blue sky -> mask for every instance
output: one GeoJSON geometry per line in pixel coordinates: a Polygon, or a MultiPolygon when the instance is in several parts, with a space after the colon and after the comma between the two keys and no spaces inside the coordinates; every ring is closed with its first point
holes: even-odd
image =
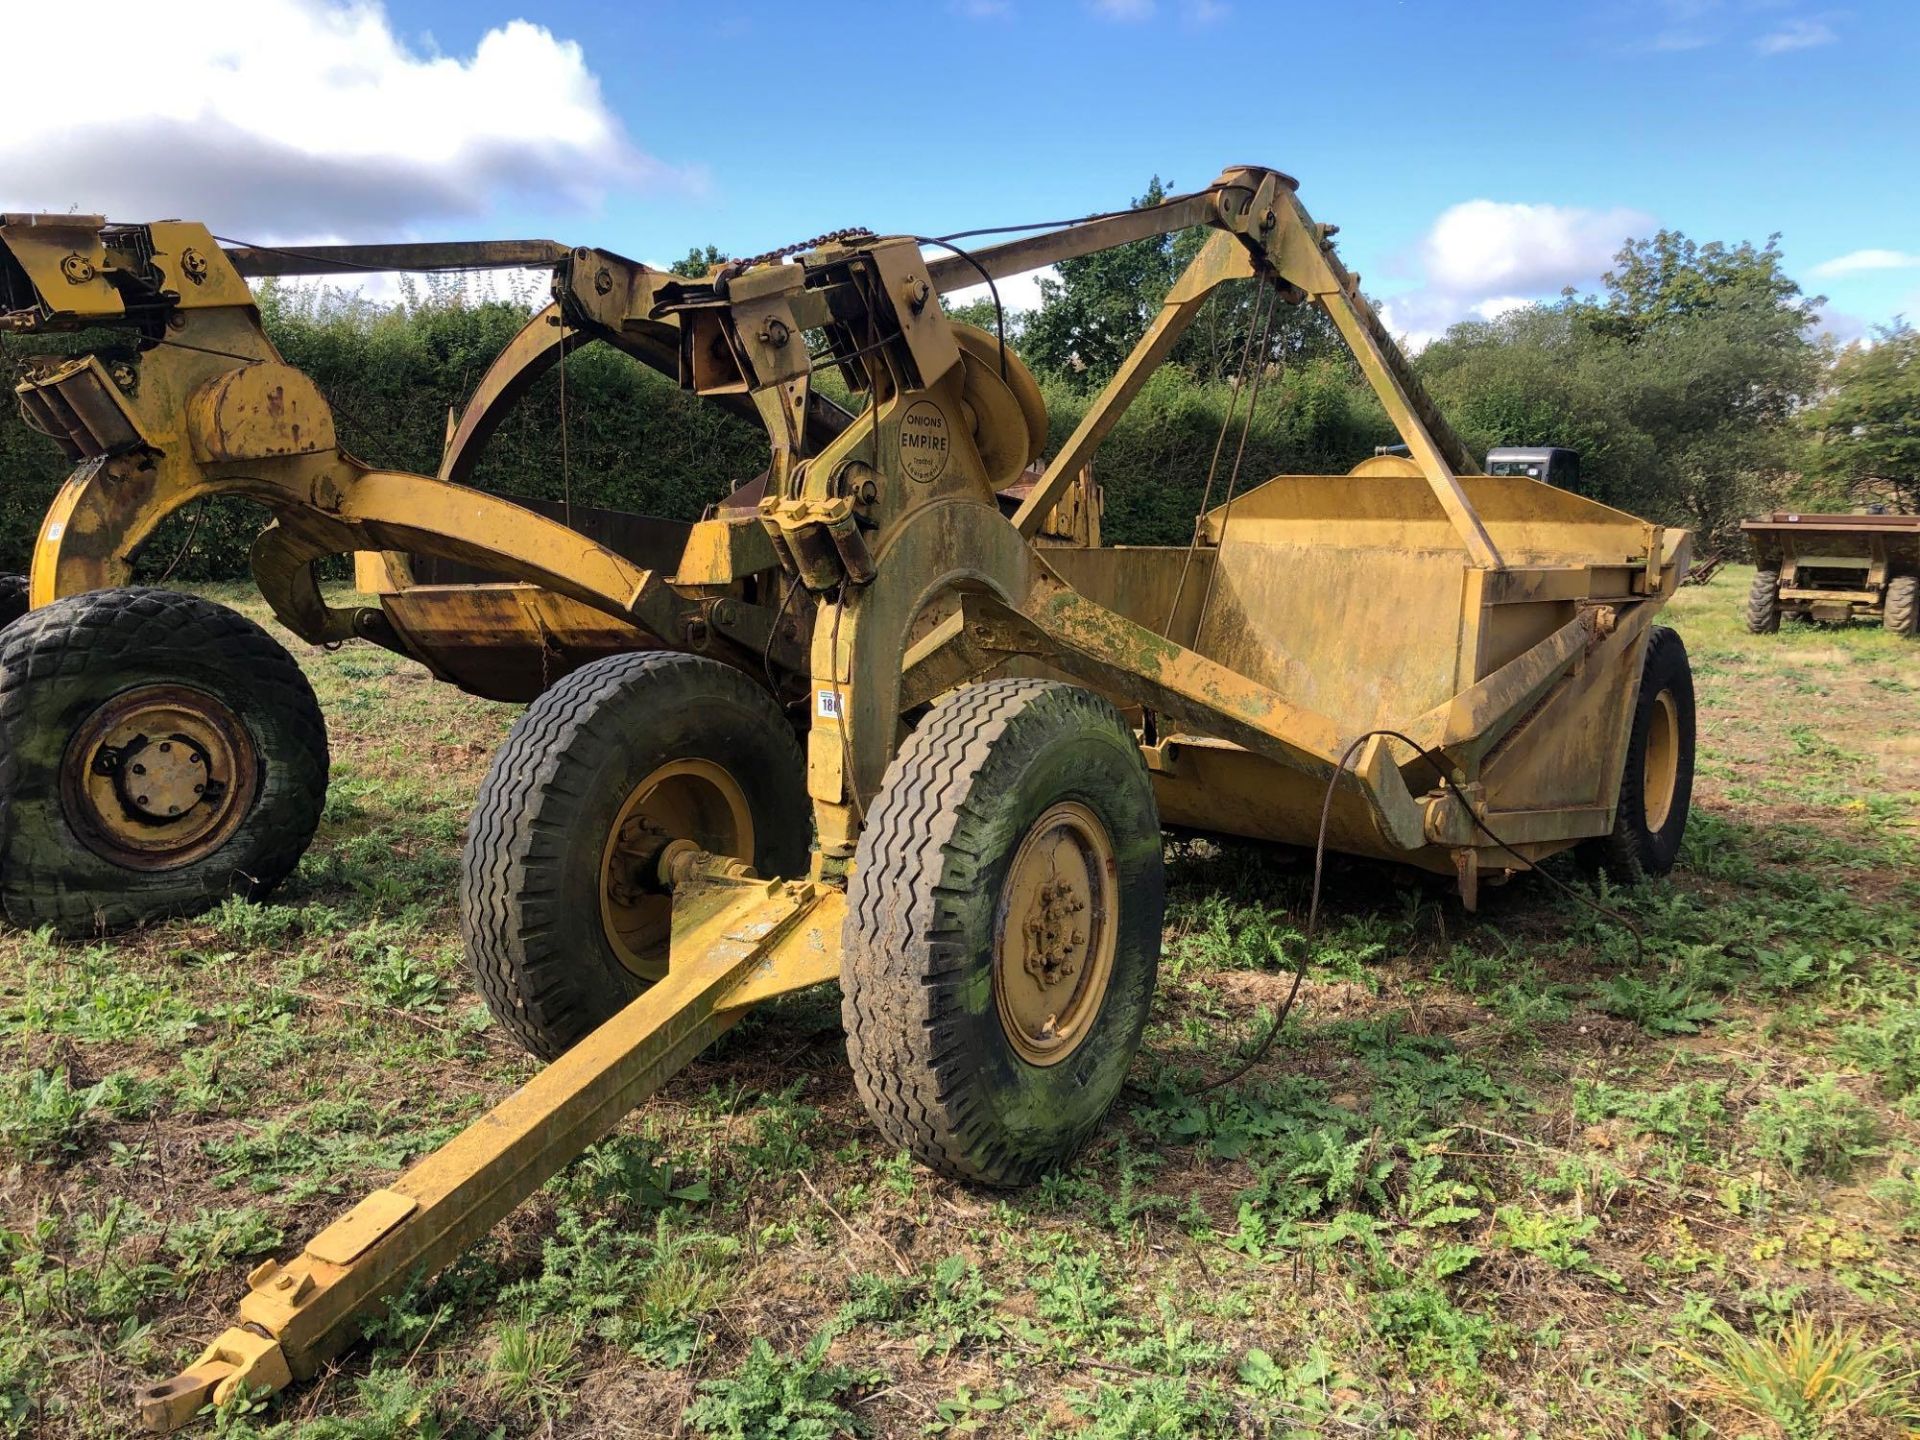
{"type": "MultiPolygon", "coordinates": [[[[108,113],[31,122],[0,138],[0,204],[203,216],[252,238],[542,234],[665,261],[709,240],[739,254],[848,224],[924,232],[1075,215],[1124,203],[1156,172],[1177,187],[1204,185],[1227,163],[1268,163],[1298,175],[1309,210],[1342,226],[1342,251],[1401,331],[1426,335],[1450,320],[1595,279],[1621,238],[1666,224],[1703,240],[1781,237],[1789,266],[1843,334],[1920,308],[1920,5],[1879,0],[1834,7],[1798,0],[1606,0],[1592,5],[1449,0],[1304,5],[1225,0],[937,0],[928,4],[543,3],[539,0],[254,0],[250,27],[219,42],[175,37],[173,100],[155,100],[152,87],[104,101],[108,113]]],[[[41,106],[15,102],[14,115],[72,106],[52,85],[41,106]]]]}

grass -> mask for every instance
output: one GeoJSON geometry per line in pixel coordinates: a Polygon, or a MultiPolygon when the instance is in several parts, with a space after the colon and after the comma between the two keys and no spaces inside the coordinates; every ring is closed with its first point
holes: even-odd
{"type": "MultiPolygon", "coordinates": [[[[1330,864],[1323,936],[1287,1034],[1240,1086],[1193,1098],[1256,1039],[1299,952],[1308,873],[1295,857],[1238,845],[1175,844],[1162,988],[1133,1087],[1081,1162],[1022,1194],[980,1192],[936,1178],[879,1144],[852,1092],[832,993],[796,996],[750,1018],[442,1276],[407,1293],[336,1370],[270,1409],[222,1417],[229,1437],[810,1436],[1896,1436],[1915,1425],[1911,1323],[1920,1285],[1920,649],[1868,628],[1746,636],[1735,621],[1748,576],[1732,570],[1672,607],[1696,664],[1702,731],[1695,818],[1683,865],[1670,881],[1607,895],[1646,931],[1645,968],[1615,928],[1526,880],[1486,891],[1483,914],[1467,917],[1441,886],[1355,863],[1330,864]]],[[[337,775],[319,842],[277,899],[90,945],[0,934],[0,1435],[122,1435],[129,1389],[174,1371],[227,1323],[249,1266],[284,1252],[522,1082],[534,1065],[493,1027],[462,976],[452,886],[468,801],[514,711],[458,695],[380,651],[303,652],[332,724],[337,775]]]]}

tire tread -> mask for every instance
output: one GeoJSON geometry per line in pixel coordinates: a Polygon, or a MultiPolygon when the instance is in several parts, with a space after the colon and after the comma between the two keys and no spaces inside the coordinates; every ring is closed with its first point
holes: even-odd
{"type": "MultiPolygon", "coordinates": [[[[740,672],[699,655],[654,650],[607,657],[576,671],[546,691],[523,713],[496,755],[478,794],[468,829],[460,882],[461,921],[468,965],[476,985],[498,1022],[535,1055],[554,1059],[603,1020],[586,991],[572,981],[580,956],[563,943],[564,859],[579,807],[590,797],[581,781],[631,727],[644,692],[644,706],[673,714],[678,708],[710,702],[715,688],[762,715],[770,745],[796,778],[805,774],[805,760],[782,711],[770,695],[740,672]]],[[[809,836],[778,836],[775,867],[786,874],[804,868],[809,836]]]]}
{"type": "Polygon", "coordinates": [[[992,861],[983,843],[989,801],[978,784],[988,761],[1009,744],[1008,731],[1025,712],[1041,702],[1079,712],[1089,724],[1116,726],[1133,743],[1113,706],[1094,693],[1043,679],[997,679],[964,687],[937,705],[902,744],[869,811],[857,848],[843,943],[843,1021],[855,1084],[877,1128],[923,1163],[954,1178],[997,1185],[1024,1184],[1085,1142],[1102,1119],[1099,1109],[1081,1118],[1063,1145],[1041,1152],[1017,1147],[979,1102],[976,1061],[953,1019],[962,1011],[962,992],[971,980],[968,948],[954,908],[992,861]]]}

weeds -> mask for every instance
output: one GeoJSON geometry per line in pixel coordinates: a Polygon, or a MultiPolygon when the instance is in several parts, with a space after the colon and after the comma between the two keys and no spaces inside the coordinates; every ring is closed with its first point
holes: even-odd
{"type": "Polygon", "coordinates": [[[1827,1325],[1801,1315],[1772,1330],[1753,1337],[1743,1336],[1717,1318],[1708,1325],[1708,1343],[1698,1350],[1680,1349],[1678,1357],[1695,1378],[1690,1393],[1700,1400],[1773,1425],[1789,1440],[1807,1440],[1844,1433],[1850,1421],[1888,1419],[1910,1424],[1920,1420],[1912,1389],[1914,1372],[1895,1373],[1901,1350],[1894,1341],[1870,1345],[1858,1330],[1827,1325]]]}
{"type": "Polygon", "coordinates": [[[85,1088],[74,1087],[65,1071],[34,1070],[0,1078],[0,1148],[40,1164],[51,1164],[73,1156],[86,1146],[101,1116],[141,1114],[151,1103],[151,1088],[127,1076],[113,1076],[85,1088]]]}
{"type": "Polygon", "coordinates": [[[826,1363],[829,1338],[823,1334],[794,1356],[781,1355],[763,1338],[755,1337],[740,1367],[729,1377],[701,1382],[699,1398],[685,1412],[685,1421],[701,1434],[731,1440],[832,1440],[839,1436],[868,1434],[868,1427],[841,1402],[858,1389],[879,1380],[878,1372],[826,1363]]]}
{"type": "Polygon", "coordinates": [[[1819,1176],[1835,1180],[1847,1180],[1860,1159],[1876,1154],[1882,1131],[1881,1121],[1863,1103],[1841,1087],[1839,1077],[1829,1074],[1797,1089],[1776,1093],[1759,1102],[1745,1119],[1756,1154],[1779,1163],[1794,1177],[1819,1176]]]}
{"type": "Polygon", "coordinates": [[[521,1324],[508,1324],[500,1330],[486,1364],[486,1388],[508,1406],[528,1409],[546,1422],[565,1416],[569,1408],[567,1386],[581,1371],[578,1333],[564,1324],[536,1328],[521,1324]]]}

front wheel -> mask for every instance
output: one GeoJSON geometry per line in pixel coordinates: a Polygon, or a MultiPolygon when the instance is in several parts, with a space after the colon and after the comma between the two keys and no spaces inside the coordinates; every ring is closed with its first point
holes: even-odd
{"type": "Polygon", "coordinates": [[[1003,1186],[1027,1183],[1070,1158],[1091,1136],[1117,1095],[1141,1040],[1155,986],[1164,902],[1162,844],[1155,798],[1135,738],[1111,703],[1085,690],[1050,682],[1011,678],[962,687],[938,704],[900,747],[867,819],[856,853],[843,938],[843,1015],[856,1085],[878,1129],[930,1167],[954,1178],[1003,1186]]]}
{"type": "Polygon", "coordinates": [[[83,935],[205,909],[230,895],[262,896],[292,870],[317,829],[327,785],[329,754],[323,716],[300,666],[265,630],[232,610],[192,595],[143,587],[86,592],[32,611],[0,633],[0,901],[15,924],[83,935]]]}
{"type": "Polygon", "coordinates": [[[1669,873],[1678,858],[1689,813],[1695,749],[1695,700],[1689,660],[1681,636],[1670,628],[1657,625],[1651,628],[1616,809],[1616,818],[1612,833],[1581,843],[1581,856],[1622,884],[1669,873]]]}

